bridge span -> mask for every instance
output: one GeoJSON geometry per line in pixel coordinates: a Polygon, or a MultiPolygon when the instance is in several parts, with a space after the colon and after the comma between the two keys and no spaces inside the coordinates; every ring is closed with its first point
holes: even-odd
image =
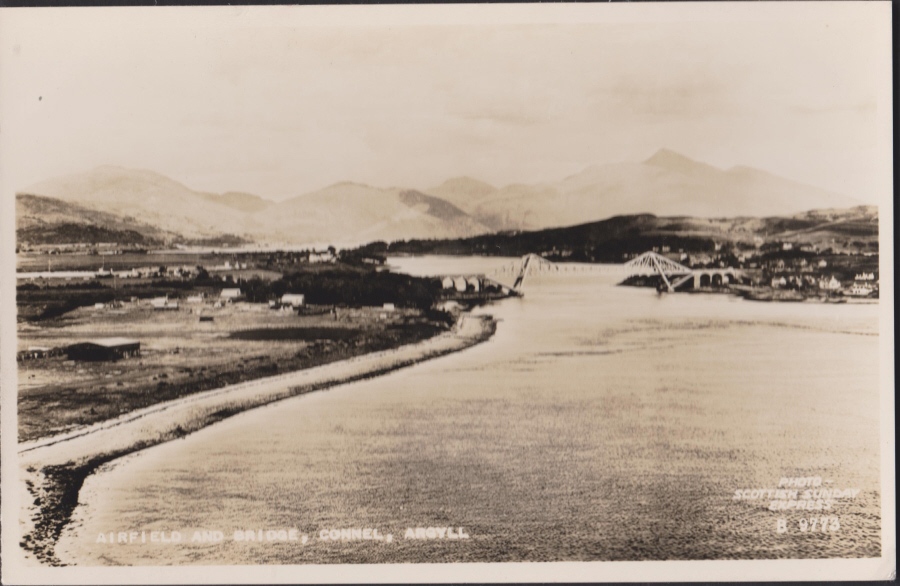
{"type": "Polygon", "coordinates": [[[606,265],[579,263],[555,263],[535,254],[527,254],[517,261],[501,267],[490,273],[498,280],[503,279],[512,283],[510,288],[520,294],[528,276],[537,274],[567,272],[614,272],[627,277],[660,275],[665,290],[672,293],[678,288],[690,284],[693,289],[726,285],[739,279],[741,271],[732,267],[704,268],[693,269],[655,252],[648,251],[625,263],[614,265],[606,265]]]}

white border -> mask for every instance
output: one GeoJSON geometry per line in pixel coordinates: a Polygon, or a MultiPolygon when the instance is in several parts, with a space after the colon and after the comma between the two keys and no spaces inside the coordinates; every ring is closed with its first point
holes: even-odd
{"type": "Polygon", "coordinates": [[[3,98],[12,90],[8,79],[4,78],[3,56],[17,27],[70,25],[80,19],[135,18],[134,22],[160,20],[179,27],[213,27],[239,20],[242,26],[353,26],[469,25],[555,23],[696,21],[798,19],[823,15],[837,19],[853,16],[875,18],[882,24],[877,32],[878,68],[883,71],[878,114],[880,127],[878,192],[880,202],[881,346],[882,558],[861,560],[606,562],[290,566],[237,566],[102,568],[30,568],[19,563],[16,531],[2,531],[3,584],[183,583],[392,582],[685,581],[832,580],[889,579],[896,569],[895,551],[893,286],[892,69],[891,4],[887,2],[847,2],[763,3],[696,3],[598,4],[319,6],[108,8],[0,9],[0,277],[0,418],[2,422],[2,517],[4,529],[18,526],[18,486],[16,446],[15,293],[15,230],[14,191],[19,187],[4,181],[4,156],[15,148],[16,137],[4,132],[5,123],[16,115],[3,98]]]}

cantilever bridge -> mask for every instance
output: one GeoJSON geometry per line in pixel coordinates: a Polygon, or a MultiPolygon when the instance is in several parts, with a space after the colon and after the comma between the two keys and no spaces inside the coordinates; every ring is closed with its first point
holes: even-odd
{"type": "MultiPolygon", "coordinates": [[[[493,277],[498,281],[503,281],[511,283],[511,288],[517,292],[521,292],[524,286],[527,277],[535,275],[552,273],[597,272],[608,272],[612,267],[579,263],[555,263],[535,254],[528,254],[515,261],[497,268],[489,273],[493,277]]],[[[611,270],[621,270],[616,267],[611,270]]]]}
{"type": "Polygon", "coordinates": [[[671,292],[693,280],[692,285],[694,289],[706,286],[717,286],[726,284],[737,279],[738,271],[732,267],[693,269],[685,266],[655,252],[647,252],[621,265],[603,265],[575,263],[555,263],[535,254],[526,255],[516,262],[501,267],[490,273],[499,279],[513,280],[512,289],[521,293],[527,277],[536,274],[562,272],[615,272],[624,276],[653,275],[658,274],[662,279],[667,291],[671,292]]]}
{"type": "Polygon", "coordinates": [[[676,288],[692,280],[694,289],[706,286],[718,286],[729,283],[737,278],[736,269],[730,267],[716,268],[692,269],[654,252],[647,252],[624,264],[630,275],[648,275],[659,274],[669,292],[674,292],[676,288]]]}

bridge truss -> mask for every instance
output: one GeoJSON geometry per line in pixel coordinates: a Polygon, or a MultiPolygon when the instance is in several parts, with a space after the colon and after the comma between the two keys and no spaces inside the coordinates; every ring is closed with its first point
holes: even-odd
{"type": "Polygon", "coordinates": [[[657,253],[649,251],[624,264],[630,275],[646,275],[659,274],[663,280],[669,292],[674,291],[676,287],[693,277],[693,270],[683,265],[657,253]],[[677,280],[669,280],[677,276],[677,280]]]}

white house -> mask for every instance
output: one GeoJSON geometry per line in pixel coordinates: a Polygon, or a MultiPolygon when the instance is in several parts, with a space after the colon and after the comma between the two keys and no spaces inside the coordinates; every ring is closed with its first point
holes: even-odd
{"type": "Polygon", "coordinates": [[[159,297],[151,299],[150,302],[152,306],[155,310],[178,310],[178,303],[174,301],[169,301],[167,296],[163,297],[159,297]]]}
{"type": "Polygon", "coordinates": [[[230,300],[235,299],[241,296],[241,290],[238,288],[224,288],[220,294],[220,298],[230,300]]]}
{"type": "Polygon", "coordinates": [[[289,305],[292,307],[300,307],[304,305],[305,301],[305,297],[303,294],[287,293],[281,297],[281,305],[289,305]]]}
{"type": "Polygon", "coordinates": [[[383,310],[389,312],[393,312],[395,309],[395,304],[393,303],[384,303],[383,306],[383,310]]]}
{"type": "Polygon", "coordinates": [[[309,263],[317,263],[334,262],[335,258],[334,254],[329,250],[321,252],[311,251],[309,255],[309,263]]]}
{"type": "Polygon", "coordinates": [[[454,282],[452,278],[448,276],[449,277],[444,277],[442,280],[442,288],[445,289],[452,289],[454,286],[454,282]]]}
{"type": "Polygon", "coordinates": [[[830,280],[823,279],[819,283],[819,288],[829,290],[837,290],[841,288],[841,283],[836,277],[832,276],[830,280]]]}
{"type": "Polygon", "coordinates": [[[771,286],[774,288],[783,287],[787,285],[787,281],[784,276],[779,277],[773,277],[771,281],[771,286]]]}

